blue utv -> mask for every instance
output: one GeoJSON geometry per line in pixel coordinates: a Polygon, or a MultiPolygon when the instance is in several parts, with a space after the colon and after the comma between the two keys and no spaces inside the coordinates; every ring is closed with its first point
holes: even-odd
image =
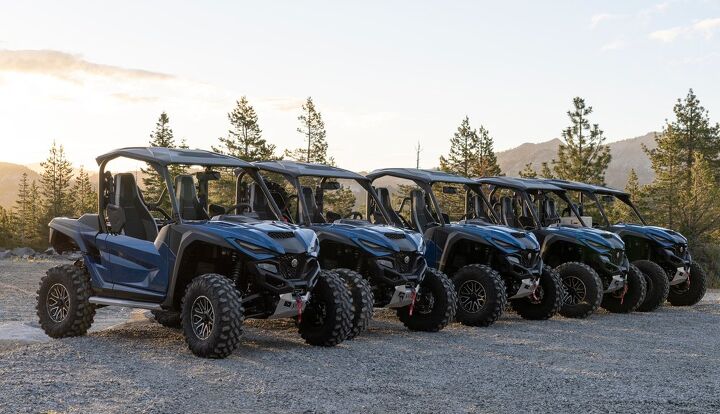
{"type": "Polygon", "coordinates": [[[699,263],[693,260],[688,248],[688,240],[678,232],[669,229],[648,225],[633,203],[629,193],[611,188],[561,180],[551,180],[550,182],[571,192],[581,214],[589,214],[593,219],[592,225],[618,234],[624,240],[628,259],[644,273],[648,287],[646,298],[638,310],[643,311],[652,311],[662,305],[666,299],[674,306],[692,306],[701,300],[707,289],[706,273],[699,263]],[[623,211],[634,222],[628,223],[618,222],[610,224],[613,213],[623,211]]]}
{"type": "Polygon", "coordinates": [[[600,306],[611,312],[626,313],[636,310],[643,301],[646,293],[646,281],[640,270],[629,262],[625,254],[625,244],[616,234],[598,229],[585,227],[587,218],[581,216],[562,188],[541,180],[501,177],[487,177],[476,180],[483,185],[483,191],[487,194],[492,207],[499,216],[501,223],[517,228],[532,231],[541,244],[541,254],[544,261],[557,270],[562,279],[566,295],[560,313],[568,317],[583,318],[589,316],[600,306]],[[562,217],[557,211],[558,205],[564,208],[562,217]]]}
{"type": "MultiPolygon", "coordinates": [[[[454,291],[451,283],[443,273],[427,266],[423,253],[425,244],[420,234],[388,225],[388,214],[378,203],[376,194],[366,177],[350,171],[330,166],[289,161],[255,162],[260,170],[275,201],[280,206],[284,219],[315,231],[320,241],[320,254],[318,258],[322,267],[340,275],[352,293],[354,308],[351,338],[361,333],[367,326],[373,314],[373,307],[385,307],[395,309],[398,317],[409,330],[438,332],[454,319],[456,308],[454,291]],[[360,207],[365,201],[368,209],[364,217],[360,207]]],[[[255,206],[258,202],[247,189],[239,176],[237,183],[239,196],[247,194],[246,198],[238,198],[237,203],[247,202],[255,206]]]]}
{"type": "Polygon", "coordinates": [[[554,270],[542,264],[538,242],[533,234],[503,226],[495,225],[492,210],[481,207],[487,203],[478,184],[471,179],[437,171],[400,168],[375,170],[368,175],[376,186],[382,205],[390,212],[394,223],[422,232],[427,243],[426,256],[429,263],[449,275],[454,284],[458,298],[457,320],[469,326],[488,326],[499,318],[508,300],[522,318],[534,320],[548,319],[557,313],[561,305],[563,294],[560,278],[554,270]],[[393,180],[402,194],[399,210],[395,211],[392,206],[389,187],[378,187],[380,181],[392,184],[393,180]],[[408,181],[413,184],[397,185],[397,179],[408,181]]]}
{"type": "Polygon", "coordinates": [[[222,358],[231,354],[238,345],[244,318],[298,318],[300,335],[311,345],[334,346],[348,336],[351,320],[351,298],[342,281],[335,274],[321,271],[317,258],[320,243],[313,232],[278,221],[280,213],[254,166],[238,159],[205,151],[151,147],[118,149],[99,157],[99,209],[97,214],[86,214],[78,218],[54,218],[50,223],[50,242],[57,251],[79,250],[83,257],[74,264],[53,267],[41,281],[37,299],[37,311],[41,326],[48,335],[55,338],[84,335],[92,323],[96,307],[111,306],[150,309],[162,324],[181,326],[190,351],[201,357],[222,358]],[[253,211],[247,205],[209,206],[217,212],[235,212],[233,222],[216,217],[211,220],[206,210],[209,182],[222,178],[217,170],[229,171],[227,180],[233,181],[233,169],[240,169],[255,182],[256,197],[268,200],[263,211],[253,211]],[[164,189],[158,201],[145,201],[132,173],[111,173],[107,167],[114,159],[120,159],[120,169],[130,161],[147,163],[156,174],[158,184],[164,189]],[[170,168],[190,168],[196,174],[171,177],[170,168]]]}

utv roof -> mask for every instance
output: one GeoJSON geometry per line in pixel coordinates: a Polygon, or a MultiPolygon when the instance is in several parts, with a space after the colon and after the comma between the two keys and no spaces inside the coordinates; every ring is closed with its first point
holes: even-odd
{"type": "Polygon", "coordinates": [[[627,192],[608,187],[601,186],[573,181],[554,179],[544,180],[564,189],[574,191],[579,191],[600,194],[604,194],[618,196],[618,197],[629,196],[627,192]]]}
{"type": "Polygon", "coordinates": [[[561,187],[552,184],[544,180],[536,179],[516,178],[500,176],[495,176],[493,177],[487,177],[477,178],[476,182],[493,185],[495,186],[511,188],[521,190],[535,190],[558,191],[564,191],[561,187]]]}
{"type": "Polygon", "coordinates": [[[468,178],[440,171],[409,168],[388,168],[375,170],[366,175],[371,181],[384,176],[390,176],[423,182],[427,184],[432,184],[436,182],[441,182],[462,184],[471,185],[476,184],[476,182],[468,178]]]}
{"type": "Polygon", "coordinates": [[[175,164],[188,165],[213,166],[232,167],[242,168],[253,167],[253,165],[247,162],[234,157],[196,149],[186,149],[155,147],[127,147],[112,151],[97,157],[96,160],[98,164],[120,157],[124,157],[137,160],[155,163],[164,166],[175,164]]]}
{"type": "Polygon", "coordinates": [[[278,161],[265,161],[252,163],[258,168],[267,171],[298,177],[308,176],[360,180],[366,182],[367,178],[357,173],[348,170],[321,164],[306,163],[286,160],[278,161]]]}

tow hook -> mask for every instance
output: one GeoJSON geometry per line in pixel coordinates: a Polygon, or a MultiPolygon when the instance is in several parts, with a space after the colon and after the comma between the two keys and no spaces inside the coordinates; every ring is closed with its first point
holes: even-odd
{"type": "Polygon", "coordinates": [[[540,297],[537,294],[539,286],[539,285],[540,284],[536,285],[532,292],[530,293],[529,298],[531,302],[538,302],[540,301],[540,297]]]}
{"type": "Polygon", "coordinates": [[[413,315],[414,308],[417,297],[419,293],[419,286],[412,290],[410,294],[411,298],[411,302],[409,308],[409,316],[413,315]]]}
{"type": "Polygon", "coordinates": [[[302,323],[302,315],[304,306],[303,305],[303,300],[301,295],[297,294],[296,298],[296,302],[298,323],[302,323]]]}
{"type": "Polygon", "coordinates": [[[624,301],[624,298],[628,290],[628,284],[626,283],[623,288],[622,292],[620,296],[620,304],[622,305],[624,301]]]}

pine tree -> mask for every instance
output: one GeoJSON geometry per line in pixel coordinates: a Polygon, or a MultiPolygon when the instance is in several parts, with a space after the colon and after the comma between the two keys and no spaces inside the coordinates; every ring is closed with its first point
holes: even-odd
{"type": "Polygon", "coordinates": [[[75,197],[74,211],[77,216],[81,216],[82,214],[95,212],[97,209],[98,196],[90,181],[88,172],[81,166],[80,168],[73,187],[73,193],[75,197]]]}
{"type": "Polygon", "coordinates": [[[17,236],[21,244],[28,245],[35,233],[34,222],[32,222],[31,214],[30,213],[31,207],[36,201],[31,198],[30,190],[30,186],[27,173],[23,173],[19,185],[15,205],[15,214],[16,220],[15,227],[17,232],[17,236]]]}
{"type": "MultiPolygon", "coordinates": [[[[72,169],[71,163],[67,159],[62,145],[57,146],[54,141],[49,156],[46,161],[41,163],[43,170],[40,181],[40,193],[44,208],[48,219],[55,217],[72,215],[72,195],[71,191],[72,169]]],[[[41,224],[45,229],[46,222],[41,224]]],[[[47,234],[47,229],[41,233],[47,234]]]]}
{"type": "MultiPolygon", "coordinates": [[[[46,223],[42,223],[43,215],[42,205],[38,205],[37,201],[30,204],[29,211],[29,218],[28,218],[31,228],[31,236],[33,241],[32,244],[39,246],[44,242],[41,239],[43,232],[39,232],[40,226],[45,227],[46,223]]],[[[30,200],[40,200],[40,189],[35,180],[32,180],[29,191],[30,196],[30,200]]]]}
{"type": "Polygon", "coordinates": [[[349,187],[341,186],[340,190],[325,191],[323,195],[324,211],[331,211],[338,214],[342,217],[348,217],[354,210],[355,212],[356,197],[349,187]]]}
{"type": "Polygon", "coordinates": [[[561,133],[563,141],[558,150],[558,160],[553,160],[554,173],[558,178],[594,184],[604,184],[605,172],[610,162],[611,158],[609,146],[603,144],[605,140],[603,132],[597,124],[590,124],[588,117],[593,111],[592,107],[586,105],[584,99],[577,97],[573,99],[574,109],[567,114],[572,124],[561,133]]]}
{"type": "Polygon", "coordinates": [[[450,150],[447,158],[440,156],[440,169],[443,171],[460,175],[467,177],[477,171],[478,167],[478,158],[480,150],[479,138],[476,130],[470,127],[469,117],[466,116],[462,121],[450,141],[450,150]]]}
{"type": "Polygon", "coordinates": [[[306,102],[302,107],[302,114],[297,118],[301,125],[296,130],[305,137],[306,144],[303,148],[299,148],[292,151],[288,150],[285,151],[285,156],[294,160],[303,162],[325,164],[334,164],[334,160],[327,155],[328,145],[326,141],[326,135],[325,126],[320,112],[317,111],[311,97],[308,97],[306,102]]]}
{"type": "Polygon", "coordinates": [[[0,246],[8,248],[9,247],[15,247],[16,239],[15,224],[16,220],[12,212],[5,209],[4,207],[0,206],[0,246]]]}
{"type": "Polygon", "coordinates": [[[538,176],[537,172],[536,172],[532,166],[532,162],[525,164],[525,168],[517,173],[522,178],[537,178],[538,176]]]}
{"type": "Polygon", "coordinates": [[[244,95],[239,101],[236,101],[236,107],[227,116],[232,128],[228,131],[228,136],[219,138],[220,144],[219,148],[213,147],[213,151],[233,156],[248,161],[252,161],[269,160],[274,158],[275,145],[269,144],[266,140],[262,138],[262,131],[259,126],[257,114],[244,95]]]}
{"type": "MultiPolygon", "coordinates": [[[[623,202],[619,201],[613,201],[613,204],[606,207],[606,213],[611,224],[619,222],[625,223],[636,222],[637,220],[634,213],[630,207],[623,202]]],[[[644,202],[644,191],[639,182],[638,176],[633,168],[629,173],[625,187],[625,191],[630,194],[630,200],[643,215],[645,209],[644,202]]]]}
{"type": "MultiPolygon", "coordinates": [[[[169,213],[170,205],[170,201],[167,195],[160,200],[160,197],[166,188],[165,181],[150,165],[147,169],[141,169],[144,176],[142,180],[143,182],[143,193],[144,199],[148,202],[155,202],[160,201],[159,206],[169,213]]],[[[162,112],[157,122],[154,130],[150,135],[149,146],[155,147],[175,148],[175,142],[172,130],[169,125],[169,116],[164,112],[162,112]]],[[[168,168],[172,179],[179,174],[183,174],[185,170],[182,166],[174,165],[168,168]]],[[[184,140],[181,145],[186,147],[184,140]]]]}
{"type": "Polygon", "coordinates": [[[553,173],[552,170],[547,162],[542,162],[541,167],[540,177],[548,179],[552,179],[556,178],[553,173]]]}
{"type": "Polygon", "coordinates": [[[494,141],[485,127],[481,125],[477,132],[478,141],[477,160],[477,165],[475,169],[471,170],[471,176],[476,177],[497,176],[502,174],[494,150],[494,141]]]}

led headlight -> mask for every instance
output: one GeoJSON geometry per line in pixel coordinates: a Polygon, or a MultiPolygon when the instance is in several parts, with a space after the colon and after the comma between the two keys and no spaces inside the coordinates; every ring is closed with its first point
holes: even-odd
{"type": "Polygon", "coordinates": [[[256,266],[261,269],[271,273],[277,273],[277,266],[273,264],[269,263],[260,263],[256,266]]]}
{"type": "Polygon", "coordinates": [[[507,260],[512,263],[515,264],[520,264],[520,261],[518,257],[514,256],[506,256],[507,260]]]}
{"type": "Polygon", "coordinates": [[[582,239],[587,245],[595,249],[600,250],[609,250],[609,246],[594,241],[589,239],[582,239]]]}
{"type": "Polygon", "coordinates": [[[236,239],[235,242],[243,248],[253,252],[256,253],[266,253],[269,251],[268,250],[264,248],[248,242],[242,240],[236,239]]]}
{"type": "Polygon", "coordinates": [[[496,244],[503,248],[508,249],[516,249],[516,246],[513,245],[502,240],[495,238],[493,238],[492,241],[496,244]]]}
{"type": "Polygon", "coordinates": [[[387,268],[391,268],[391,270],[394,266],[393,262],[391,260],[385,259],[378,259],[377,262],[379,265],[387,268]]]}
{"type": "Polygon", "coordinates": [[[364,245],[365,247],[376,250],[388,250],[388,249],[376,243],[367,240],[361,239],[359,239],[360,243],[364,245]]]}

